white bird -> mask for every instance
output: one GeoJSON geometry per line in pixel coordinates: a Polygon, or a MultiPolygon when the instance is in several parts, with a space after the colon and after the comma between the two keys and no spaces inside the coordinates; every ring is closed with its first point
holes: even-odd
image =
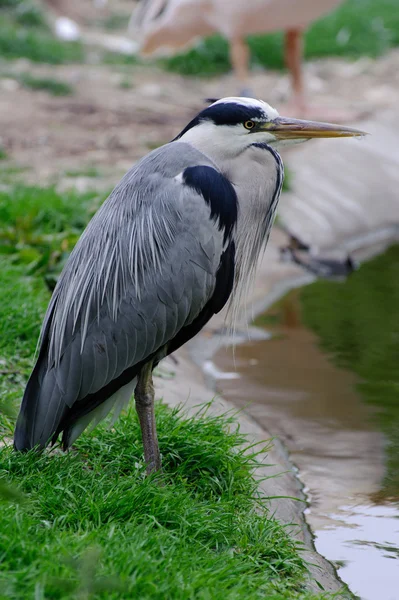
{"type": "Polygon", "coordinates": [[[250,54],[245,36],[283,30],[285,34],[285,62],[292,76],[294,114],[303,115],[311,109],[306,104],[301,63],[303,58],[303,32],[311,23],[337,6],[343,0],[253,0],[249,2],[244,0],[141,0],[132,15],[129,28],[137,36],[142,55],[150,55],[155,53],[176,52],[193,45],[201,38],[218,32],[229,41],[231,63],[241,90],[249,94],[249,62],[250,54]]]}
{"type": "Polygon", "coordinates": [[[70,256],[54,290],[41,331],[39,355],[25,391],[15,431],[14,446],[22,452],[35,447],[42,448],[62,434],[63,447],[68,448],[91,422],[94,426],[113,409],[115,418],[134,392],[141,428],[148,473],[161,465],[155,425],[152,369],[167,355],[172,353],[193,336],[229,301],[229,313],[233,322],[242,299],[252,281],[259,255],[266,245],[275,214],[283,180],[283,165],[277,149],[280,145],[318,137],[347,137],[363,135],[361,131],[339,126],[283,118],[264,101],[242,98],[224,98],[207,107],[188,124],[173,141],[149,153],[125,175],[88,225],[70,256]]]}

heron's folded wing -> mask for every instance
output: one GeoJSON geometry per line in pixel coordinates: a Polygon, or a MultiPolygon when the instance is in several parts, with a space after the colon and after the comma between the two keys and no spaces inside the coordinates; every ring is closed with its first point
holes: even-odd
{"type": "Polygon", "coordinates": [[[33,375],[37,399],[34,413],[35,431],[31,439],[44,444],[70,408],[95,395],[130,369],[152,356],[174,338],[179,331],[195,319],[212,296],[222,255],[228,243],[232,230],[232,220],[221,217],[214,194],[232,196],[219,199],[224,210],[236,209],[236,198],[233,188],[221,174],[209,166],[187,169],[175,179],[150,178],[146,183],[147,194],[139,197],[134,188],[116,189],[91,222],[75,248],[57,285],[47,315],[43,330],[42,349],[33,375]]]}

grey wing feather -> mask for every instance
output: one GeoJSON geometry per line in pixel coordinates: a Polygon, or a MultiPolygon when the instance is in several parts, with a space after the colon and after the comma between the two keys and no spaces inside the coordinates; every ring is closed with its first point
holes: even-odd
{"type": "Polygon", "coordinates": [[[202,155],[189,147],[177,153],[177,147],[186,145],[175,143],[151,154],[126,175],[92,220],[73,251],[54,292],[43,327],[42,344],[46,346],[46,357],[39,360],[26,391],[15,435],[15,447],[45,446],[66,412],[90,395],[95,394],[129,368],[141,362],[168,343],[181,328],[192,322],[212,295],[224,242],[222,233],[210,216],[210,209],[200,194],[184,185],[179,173],[187,166],[208,162],[202,155]]]}

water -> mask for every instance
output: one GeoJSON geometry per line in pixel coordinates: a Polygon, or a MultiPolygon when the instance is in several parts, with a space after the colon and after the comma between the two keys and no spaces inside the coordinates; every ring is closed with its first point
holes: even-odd
{"type": "Polygon", "coordinates": [[[319,282],[290,294],[258,321],[272,333],[272,339],[243,344],[236,348],[234,360],[230,349],[220,350],[215,359],[218,369],[227,372],[237,370],[240,379],[219,381],[219,390],[237,405],[243,407],[272,433],[280,436],[286,444],[309,498],[307,519],[315,535],[316,549],[338,567],[341,578],[364,600],[399,600],[399,247],[394,247],[384,255],[363,266],[344,283],[319,282]]]}

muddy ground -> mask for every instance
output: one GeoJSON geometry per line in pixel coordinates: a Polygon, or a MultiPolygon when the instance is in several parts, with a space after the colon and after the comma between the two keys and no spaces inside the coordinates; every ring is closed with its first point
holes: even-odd
{"type": "MultiPolygon", "coordinates": [[[[194,114],[204,106],[204,98],[237,95],[237,84],[231,75],[210,79],[185,78],[165,72],[154,66],[112,65],[95,64],[101,54],[94,48],[90,48],[89,59],[93,64],[57,66],[31,64],[23,59],[10,63],[0,63],[0,144],[7,152],[9,160],[1,162],[0,169],[6,169],[11,165],[25,168],[23,179],[43,185],[53,181],[89,188],[99,184],[112,187],[120,177],[136,160],[155,147],[172,139],[194,114]],[[26,72],[34,76],[55,78],[69,83],[74,91],[73,96],[55,97],[46,92],[25,89],[14,77],[26,72]],[[86,167],[96,167],[98,180],[84,176],[86,167]],[[73,170],[74,177],[65,176],[73,170]]],[[[309,96],[313,104],[347,110],[358,116],[370,115],[377,119],[380,110],[397,105],[399,98],[399,49],[375,61],[365,58],[352,62],[334,59],[323,60],[306,64],[305,70],[309,96]]],[[[253,72],[252,86],[255,94],[282,110],[289,93],[289,80],[285,73],[262,71],[253,72]]]]}

